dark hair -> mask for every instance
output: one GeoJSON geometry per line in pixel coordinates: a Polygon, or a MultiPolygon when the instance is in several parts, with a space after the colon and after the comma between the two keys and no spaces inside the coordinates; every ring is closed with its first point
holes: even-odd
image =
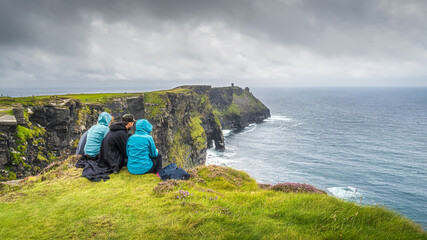
{"type": "Polygon", "coordinates": [[[133,115],[131,114],[126,114],[122,116],[122,121],[127,123],[132,122],[136,121],[135,120],[133,115]]]}

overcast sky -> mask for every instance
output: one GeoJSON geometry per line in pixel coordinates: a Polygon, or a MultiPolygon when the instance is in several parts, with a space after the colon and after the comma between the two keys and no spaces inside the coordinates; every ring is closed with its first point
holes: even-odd
{"type": "Polygon", "coordinates": [[[95,88],[99,86],[110,87],[134,86],[143,90],[144,86],[173,87],[184,84],[207,84],[216,86],[227,85],[232,82],[242,87],[281,86],[427,86],[427,1],[423,0],[217,0],[154,0],[150,1],[130,0],[111,1],[91,0],[45,0],[0,0],[0,88],[15,88],[58,87],[73,88],[82,86],[95,88]]]}

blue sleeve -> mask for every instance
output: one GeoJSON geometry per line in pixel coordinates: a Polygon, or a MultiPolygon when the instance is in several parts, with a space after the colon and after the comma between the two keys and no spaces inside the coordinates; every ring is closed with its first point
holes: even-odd
{"type": "Polygon", "coordinates": [[[79,154],[83,155],[84,153],[84,149],[86,144],[87,136],[88,131],[86,131],[81,137],[78,144],[76,151],[76,155],[80,155],[79,154]]]}
{"type": "Polygon", "coordinates": [[[158,156],[158,152],[155,146],[155,144],[153,139],[150,135],[149,142],[149,148],[150,152],[149,155],[151,157],[156,157],[158,156]]]}

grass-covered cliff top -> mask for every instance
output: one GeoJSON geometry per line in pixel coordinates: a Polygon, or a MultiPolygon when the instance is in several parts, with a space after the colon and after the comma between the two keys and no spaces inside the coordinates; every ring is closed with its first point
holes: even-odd
{"type": "Polygon", "coordinates": [[[324,194],[286,193],[277,190],[287,190],[278,186],[274,190],[261,187],[245,173],[228,168],[213,166],[202,166],[188,170],[193,177],[187,181],[172,181],[162,182],[155,174],[141,175],[132,175],[124,168],[120,173],[110,175],[111,179],[105,182],[91,182],[81,176],[81,170],[72,166],[75,159],[71,158],[39,176],[26,179],[19,187],[10,187],[4,184],[0,198],[0,239],[63,239],[67,238],[86,239],[222,239],[427,239],[426,233],[417,225],[397,214],[380,207],[370,206],[361,206],[340,200],[324,194]]]}
{"type": "Polygon", "coordinates": [[[154,94],[177,93],[187,93],[191,90],[187,89],[176,88],[176,89],[165,90],[149,92],[133,93],[106,93],[84,94],[77,94],[55,95],[38,96],[18,97],[0,97],[0,108],[4,109],[13,105],[17,103],[21,104],[25,106],[31,106],[45,104],[49,102],[64,99],[77,99],[85,103],[104,103],[111,99],[118,98],[139,96],[143,94],[154,94]]]}

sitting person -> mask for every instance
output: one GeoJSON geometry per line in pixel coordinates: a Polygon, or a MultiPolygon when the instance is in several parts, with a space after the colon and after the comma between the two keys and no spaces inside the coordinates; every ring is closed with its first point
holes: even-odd
{"type": "Polygon", "coordinates": [[[128,138],[126,147],[128,159],[127,167],[129,172],[133,174],[158,173],[162,168],[162,161],[161,156],[156,149],[155,144],[152,137],[150,134],[152,130],[152,125],[145,119],[141,119],[136,122],[136,130],[135,134],[128,138]]]}
{"type": "Polygon", "coordinates": [[[86,144],[84,148],[84,153],[90,157],[93,158],[97,158],[98,155],[100,150],[101,144],[104,138],[108,133],[110,129],[109,130],[109,125],[110,125],[113,119],[113,117],[108,113],[104,112],[103,111],[98,118],[98,123],[90,128],[87,132],[87,137],[86,144]]]}
{"type": "Polygon", "coordinates": [[[105,137],[101,145],[99,157],[99,161],[98,165],[102,168],[107,168],[113,172],[118,173],[122,167],[126,165],[128,159],[126,151],[126,144],[129,137],[128,131],[133,125],[135,120],[133,114],[125,114],[122,118],[121,122],[110,125],[110,131],[105,137]]]}

